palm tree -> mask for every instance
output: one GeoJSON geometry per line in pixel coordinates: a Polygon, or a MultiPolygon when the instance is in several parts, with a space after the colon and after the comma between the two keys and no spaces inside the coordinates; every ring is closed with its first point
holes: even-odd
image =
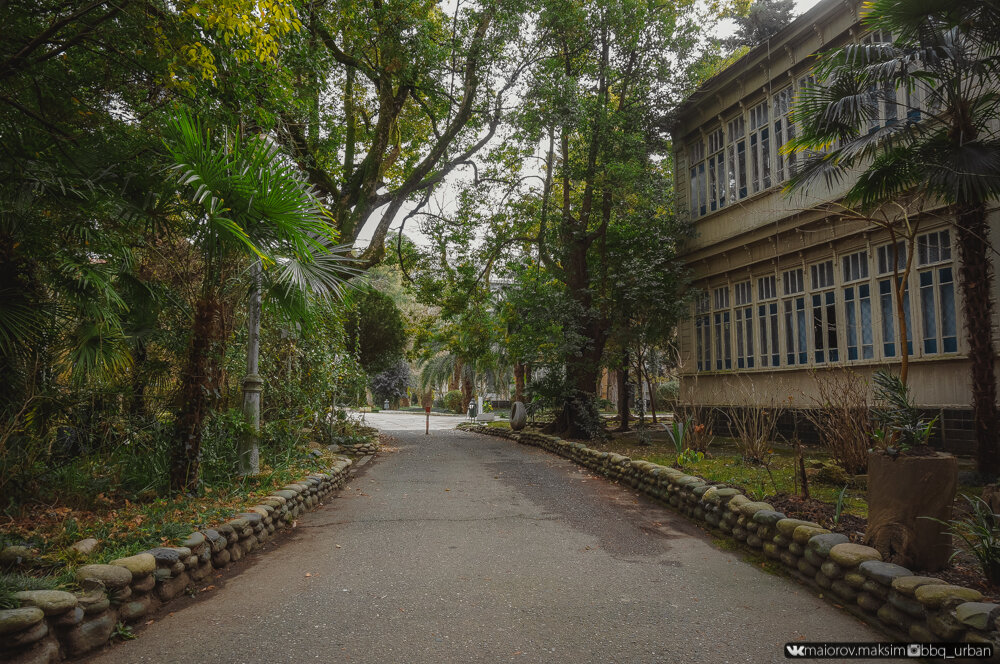
{"type": "Polygon", "coordinates": [[[995,351],[992,339],[991,269],[986,204],[1000,197],[1000,131],[996,128],[1000,110],[1000,5],[994,0],[955,2],[951,0],[873,0],[867,3],[866,26],[892,35],[889,42],[845,46],[821,55],[815,69],[817,84],[806,89],[798,98],[794,115],[802,134],[785,147],[786,152],[804,152],[803,167],[790,183],[789,190],[804,187],[823,177],[830,185],[863,171],[846,195],[847,202],[872,208],[916,191],[949,206],[954,215],[960,253],[960,277],[969,347],[978,469],[985,478],[1000,475],[995,351]],[[883,107],[894,110],[897,100],[905,108],[899,119],[880,112],[883,107]]]}
{"type": "Polygon", "coordinates": [[[203,422],[211,405],[210,394],[218,371],[215,347],[223,338],[220,295],[225,269],[235,261],[260,262],[265,274],[272,274],[282,282],[291,309],[305,307],[304,292],[325,296],[338,293],[347,271],[330,226],[314,196],[299,174],[265,137],[216,139],[199,121],[183,112],[171,122],[165,142],[179,186],[191,193],[184,232],[199,252],[203,263],[203,278],[195,306],[190,342],[181,379],[180,403],[175,425],[175,445],[169,482],[174,491],[193,491],[197,486],[203,422]]]}

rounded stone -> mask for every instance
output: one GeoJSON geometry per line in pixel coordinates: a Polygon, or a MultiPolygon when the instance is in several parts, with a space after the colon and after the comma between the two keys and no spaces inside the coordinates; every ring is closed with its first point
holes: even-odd
{"type": "Polygon", "coordinates": [[[43,621],[38,623],[31,627],[22,631],[12,634],[6,636],[4,640],[4,647],[13,649],[26,647],[38,641],[44,637],[49,633],[49,627],[47,623],[43,621]]]}
{"type": "Polygon", "coordinates": [[[819,535],[831,533],[829,530],[815,525],[806,524],[795,527],[791,536],[794,543],[805,546],[811,538],[819,535]]]}
{"type": "Polygon", "coordinates": [[[17,545],[12,545],[0,550],[0,566],[5,567],[9,567],[20,566],[30,562],[37,557],[29,547],[17,545]]]}
{"type": "Polygon", "coordinates": [[[967,602],[959,605],[954,609],[955,616],[959,622],[979,630],[986,630],[990,624],[991,618],[1000,617],[1000,605],[984,602],[967,602]]]}
{"type": "Polygon", "coordinates": [[[753,517],[757,512],[763,510],[774,511],[773,506],[767,503],[761,502],[750,502],[744,504],[739,507],[741,513],[749,518],[753,517]]]}
{"type": "Polygon", "coordinates": [[[958,604],[966,602],[978,602],[983,598],[983,594],[976,590],[959,586],[944,584],[930,584],[918,587],[915,591],[915,596],[918,601],[927,608],[936,609],[944,606],[958,604]]]}
{"type": "MultiPolygon", "coordinates": [[[[181,559],[181,552],[176,549],[168,547],[157,547],[146,552],[153,556],[158,567],[170,567],[181,559]]],[[[186,549],[188,555],[190,550],[186,549]]]]}
{"type": "Polygon", "coordinates": [[[817,528],[821,528],[817,523],[804,520],[789,518],[781,520],[774,524],[779,533],[790,539],[797,527],[804,526],[817,528]]]}
{"type": "Polygon", "coordinates": [[[778,511],[762,509],[755,512],[752,516],[752,521],[756,523],[765,525],[772,526],[782,520],[786,519],[786,515],[778,511]]]}
{"type": "Polygon", "coordinates": [[[814,551],[819,555],[823,557],[827,557],[833,547],[840,544],[849,542],[849,538],[845,535],[838,533],[828,533],[810,538],[807,544],[807,548],[814,551]]]}
{"type": "Polygon", "coordinates": [[[95,565],[86,565],[78,568],[75,575],[78,582],[82,582],[88,579],[93,579],[99,581],[106,587],[113,590],[127,586],[132,580],[132,574],[128,569],[120,566],[93,564],[95,565]]]}
{"type": "Polygon", "coordinates": [[[156,568],[156,559],[149,553],[141,553],[133,556],[118,559],[111,561],[110,565],[123,567],[132,573],[133,577],[138,577],[145,576],[152,573],[156,568]]]}
{"type": "Polygon", "coordinates": [[[510,421],[510,426],[513,431],[521,431],[525,426],[527,422],[527,414],[526,409],[523,403],[519,401],[515,401],[511,410],[510,421]]]}
{"type": "Polygon", "coordinates": [[[35,606],[10,609],[0,610],[0,634],[9,634],[22,631],[31,627],[36,624],[40,623],[44,618],[44,614],[42,610],[35,606]]]}
{"type": "Polygon", "coordinates": [[[843,543],[834,546],[830,549],[829,558],[844,568],[852,568],[867,560],[881,560],[881,555],[876,549],[862,545],[850,543],[843,543]]]}
{"type": "Polygon", "coordinates": [[[871,560],[863,562],[859,565],[859,571],[868,578],[881,584],[888,586],[892,585],[893,580],[900,577],[913,575],[912,571],[899,565],[879,561],[871,560]]]}
{"type": "Polygon", "coordinates": [[[197,531],[190,534],[185,540],[181,542],[181,546],[193,550],[202,545],[205,541],[205,536],[200,532],[197,531]]]}
{"type": "Polygon", "coordinates": [[[947,586],[946,582],[936,578],[921,576],[904,576],[895,578],[891,582],[892,588],[898,592],[911,597],[915,596],[915,591],[921,586],[938,584],[947,586]]]}
{"type": "Polygon", "coordinates": [[[41,609],[45,615],[49,616],[62,614],[77,606],[76,596],[69,592],[54,590],[37,590],[33,591],[22,591],[14,593],[15,597],[22,605],[35,606],[41,609]]]}

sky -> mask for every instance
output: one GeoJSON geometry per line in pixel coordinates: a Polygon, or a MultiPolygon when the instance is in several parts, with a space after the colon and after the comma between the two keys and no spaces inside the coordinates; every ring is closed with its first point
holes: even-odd
{"type": "MultiPolygon", "coordinates": [[[[415,219],[410,219],[403,233],[417,244],[425,247],[428,243],[427,238],[420,233],[415,219]]],[[[367,245],[381,215],[380,210],[373,214],[366,225],[366,229],[359,238],[358,247],[367,245]]],[[[398,231],[400,225],[408,212],[412,209],[413,205],[404,205],[397,215],[387,237],[394,237],[398,231]]],[[[795,5],[796,16],[800,15],[815,6],[821,0],[796,0],[795,5]]],[[[724,38],[735,32],[735,26],[731,20],[719,23],[718,36],[724,38]]],[[[451,4],[446,0],[444,4],[451,4]]]]}

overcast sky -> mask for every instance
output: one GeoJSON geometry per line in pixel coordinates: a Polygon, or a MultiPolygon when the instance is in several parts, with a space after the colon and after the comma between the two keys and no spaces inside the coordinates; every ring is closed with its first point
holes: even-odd
{"type": "MultiPolygon", "coordinates": [[[[418,244],[423,245],[427,244],[427,239],[420,233],[416,219],[410,219],[403,233],[418,244]]],[[[361,235],[357,246],[367,246],[373,231],[377,224],[380,214],[376,213],[369,219],[367,231],[361,235]]],[[[398,232],[399,226],[408,211],[412,210],[412,205],[404,205],[397,215],[397,220],[392,224],[389,234],[390,238],[398,232]]],[[[821,0],[795,0],[796,15],[800,15],[817,4],[821,0]]],[[[720,22],[718,33],[720,37],[728,36],[736,30],[732,21],[727,21],[720,22]]]]}

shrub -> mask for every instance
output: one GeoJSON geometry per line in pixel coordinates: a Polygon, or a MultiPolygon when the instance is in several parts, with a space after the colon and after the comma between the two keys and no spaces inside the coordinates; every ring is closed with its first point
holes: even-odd
{"type": "Polygon", "coordinates": [[[736,397],[736,403],[727,413],[731,429],[736,435],[737,442],[744,460],[753,463],[763,463],[770,454],[772,442],[777,435],[777,424],[785,408],[785,403],[777,401],[771,392],[757,392],[754,381],[739,379],[735,387],[730,387],[728,392],[736,397]]]}
{"type": "Polygon", "coordinates": [[[686,448],[702,453],[706,453],[709,447],[714,440],[714,430],[716,411],[712,408],[691,404],[678,407],[675,413],[675,419],[686,422],[689,426],[685,432],[684,437],[686,448]]]}
{"type": "Polygon", "coordinates": [[[459,414],[463,413],[462,404],[462,393],[458,390],[451,390],[445,394],[443,401],[445,407],[454,412],[459,414]]]}
{"type": "Polygon", "coordinates": [[[380,404],[387,400],[391,403],[397,401],[405,396],[407,387],[411,377],[408,363],[401,359],[393,365],[370,379],[370,387],[376,402],[380,404]]]}
{"type": "Polygon", "coordinates": [[[959,540],[959,549],[952,554],[953,558],[961,549],[973,556],[977,561],[984,575],[992,585],[1000,584],[1000,515],[996,514],[987,502],[979,497],[974,497],[963,494],[963,498],[967,501],[969,510],[965,516],[947,521],[926,517],[945,526],[947,531],[959,540]]]}
{"type": "Polygon", "coordinates": [[[814,373],[818,395],[815,399],[812,407],[804,411],[805,417],[817,431],[822,445],[826,447],[835,461],[849,474],[862,474],[867,471],[868,455],[874,429],[869,408],[872,397],[871,387],[869,383],[852,371],[835,370],[830,372],[814,373]]]}
{"type": "Polygon", "coordinates": [[[887,371],[879,370],[873,376],[875,387],[875,398],[878,405],[873,412],[877,426],[871,435],[877,446],[888,452],[894,447],[898,447],[902,452],[912,447],[927,445],[932,434],[937,417],[928,422],[922,419],[919,411],[912,401],[908,387],[899,377],[887,371]]]}
{"type": "Polygon", "coordinates": [[[664,409],[675,410],[677,409],[679,394],[679,382],[675,379],[662,384],[657,387],[657,404],[664,409]]]}

